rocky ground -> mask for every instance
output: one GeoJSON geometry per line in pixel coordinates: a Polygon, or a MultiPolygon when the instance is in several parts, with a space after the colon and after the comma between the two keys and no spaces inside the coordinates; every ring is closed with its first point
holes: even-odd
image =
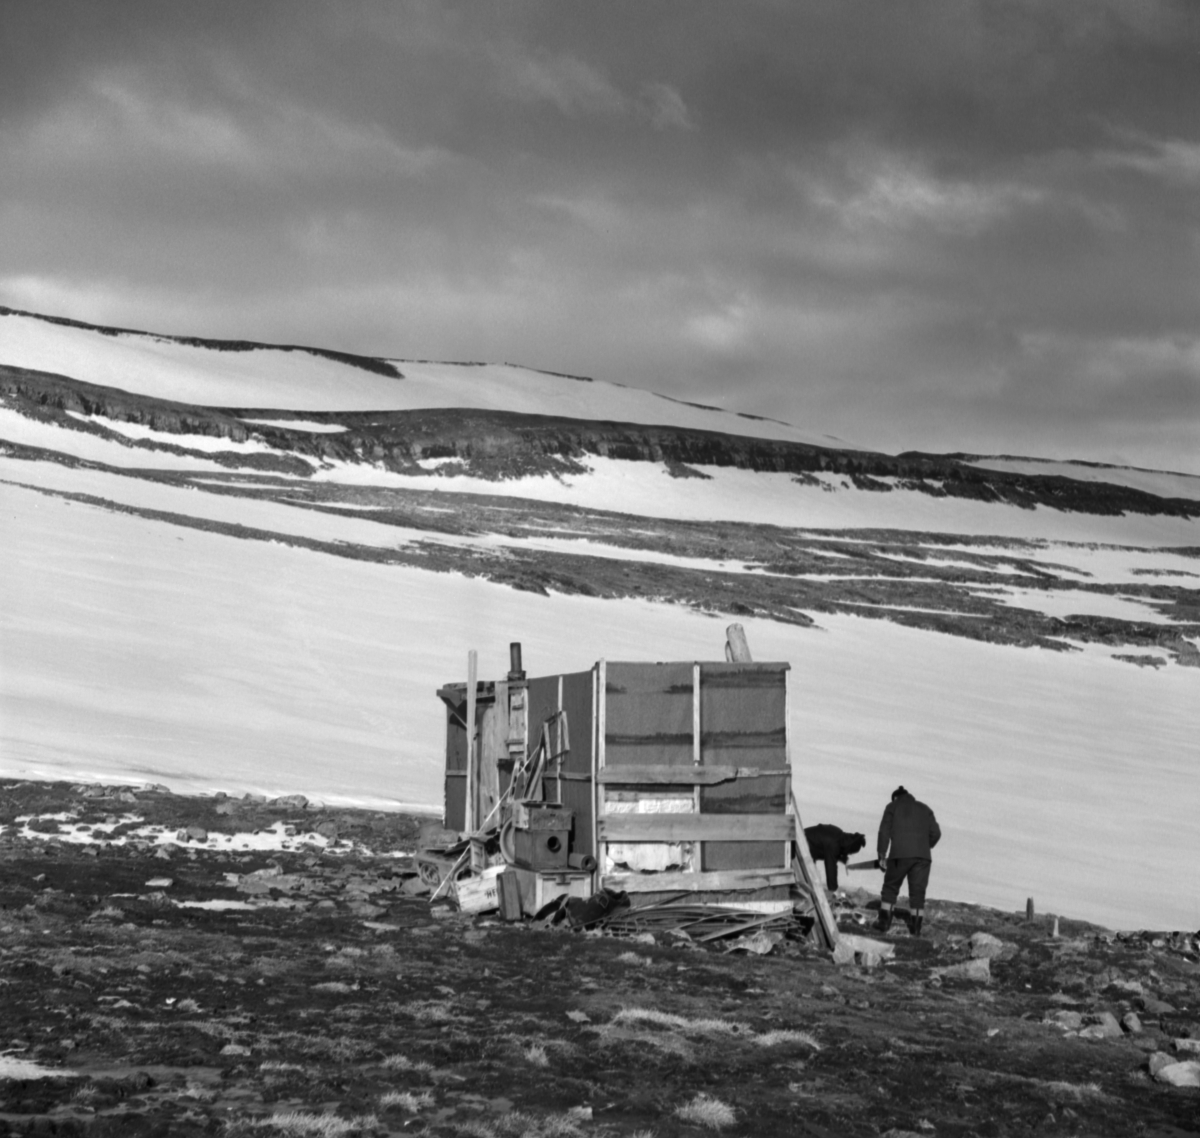
{"type": "MultiPolygon", "coordinates": [[[[1116,934],[1071,920],[1008,914],[956,902],[931,902],[923,938],[889,934],[895,956],[837,964],[804,939],[783,939],[761,956],[732,941],[700,947],[681,935],[636,940],[466,915],[417,895],[412,861],[418,818],[316,807],[297,798],[268,801],[178,797],[160,790],[16,782],[0,790],[0,1134],[177,1135],[375,1135],[421,1133],[472,1138],[574,1138],[589,1135],[992,1135],[1047,1134],[1182,1136],[1200,1129],[1200,956],[1195,935],[1158,931],[1116,934]]],[[[835,900],[844,930],[862,933],[873,916],[871,896],[857,890],[835,900]]]]}

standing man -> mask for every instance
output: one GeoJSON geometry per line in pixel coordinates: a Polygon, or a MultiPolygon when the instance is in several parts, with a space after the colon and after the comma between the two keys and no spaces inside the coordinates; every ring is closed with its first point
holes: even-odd
{"type": "Polygon", "coordinates": [[[940,839],[941,832],[932,810],[900,785],[893,793],[880,823],[877,844],[878,866],[886,872],[882,889],[880,915],[874,927],[881,932],[887,932],[892,924],[894,907],[902,884],[907,880],[910,909],[909,932],[916,937],[921,934],[925,896],[932,862],[931,851],[940,839]]]}

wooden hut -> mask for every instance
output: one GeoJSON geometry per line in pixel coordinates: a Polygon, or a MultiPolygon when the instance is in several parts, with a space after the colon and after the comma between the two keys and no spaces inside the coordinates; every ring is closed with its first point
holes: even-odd
{"type": "Polygon", "coordinates": [[[513,667],[503,680],[447,684],[437,692],[446,705],[445,826],[466,833],[502,824],[512,797],[551,803],[571,813],[569,840],[562,864],[544,868],[564,890],[582,897],[605,886],[627,892],[641,905],[686,892],[704,901],[770,909],[790,907],[790,887],[797,882],[814,894],[818,910],[829,913],[804,843],[791,786],[788,663],[754,663],[745,649],[726,653],[742,659],[656,663],[600,661],[587,671],[528,678],[520,668],[519,645],[514,645],[513,667]]]}

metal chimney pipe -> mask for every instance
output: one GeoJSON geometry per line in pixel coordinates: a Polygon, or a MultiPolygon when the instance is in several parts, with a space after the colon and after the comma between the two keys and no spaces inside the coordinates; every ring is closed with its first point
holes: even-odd
{"type": "Polygon", "coordinates": [[[523,680],[525,676],[522,665],[522,648],[520,642],[510,642],[510,670],[508,674],[508,680],[523,680]]]}

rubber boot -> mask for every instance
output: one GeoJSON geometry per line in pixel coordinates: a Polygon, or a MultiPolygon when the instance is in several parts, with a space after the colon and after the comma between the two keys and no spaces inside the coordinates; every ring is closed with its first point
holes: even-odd
{"type": "Polygon", "coordinates": [[[910,934],[915,937],[921,936],[922,925],[923,921],[923,915],[919,914],[912,916],[909,922],[910,934]]]}
{"type": "Polygon", "coordinates": [[[886,933],[890,929],[893,919],[893,909],[881,909],[877,920],[874,925],[874,929],[881,933],[886,933]]]}

